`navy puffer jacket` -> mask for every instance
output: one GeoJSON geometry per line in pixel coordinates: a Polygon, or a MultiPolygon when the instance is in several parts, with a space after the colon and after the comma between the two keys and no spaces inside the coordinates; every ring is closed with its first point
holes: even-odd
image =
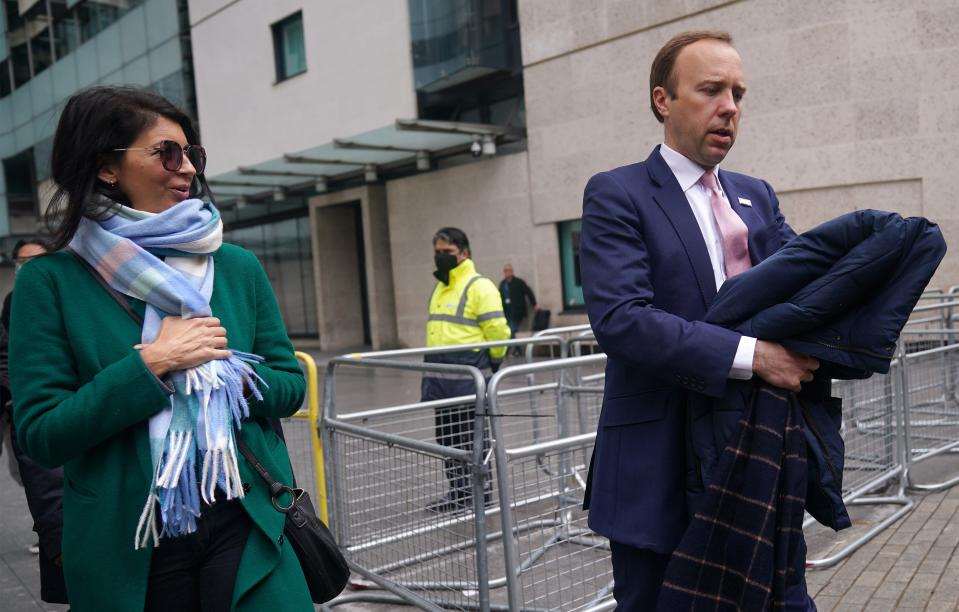
{"type": "MultiPolygon", "coordinates": [[[[842,498],[843,441],[840,435],[841,401],[829,396],[829,379],[865,378],[876,372],[888,373],[900,332],[947,250],[938,226],[923,218],[905,218],[890,212],[864,210],[843,215],[802,234],[754,268],[725,282],[710,306],[705,320],[762,340],[777,341],[792,350],[815,357],[822,363],[816,379],[799,393],[805,423],[809,468],[806,508],[819,522],[838,530],[850,524],[842,498]]],[[[701,501],[703,483],[711,483],[719,455],[731,438],[751,388],[751,381],[731,381],[722,400],[698,397],[690,402],[689,420],[690,464],[688,486],[691,508],[696,509],[701,501]]]]}

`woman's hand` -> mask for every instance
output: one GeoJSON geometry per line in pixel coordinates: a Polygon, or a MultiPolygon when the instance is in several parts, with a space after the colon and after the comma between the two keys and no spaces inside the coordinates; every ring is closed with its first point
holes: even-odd
{"type": "Polygon", "coordinates": [[[146,365],[158,378],[171,371],[190,368],[214,359],[227,359],[232,353],[224,348],[227,346],[226,330],[220,324],[220,320],[215,317],[205,317],[186,319],[175,316],[169,316],[163,319],[158,335],[153,343],[135,345],[134,348],[140,350],[141,357],[146,365]]]}

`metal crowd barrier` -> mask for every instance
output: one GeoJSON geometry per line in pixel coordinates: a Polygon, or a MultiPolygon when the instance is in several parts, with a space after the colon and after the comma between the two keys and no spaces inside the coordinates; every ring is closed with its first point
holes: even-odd
{"type": "MultiPolygon", "coordinates": [[[[585,335],[592,336],[591,326],[587,323],[568,326],[550,328],[533,333],[533,338],[544,337],[556,337],[563,341],[561,345],[559,354],[555,355],[551,354],[550,357],[564,358],[570,356],[570,341],[575,338],[579,338],[585,335]]],[[[533,351],[531,346],[525,350],[525,360],[529,363],[533,361],[533,351]]]]}
{"type": "Polygon", "coordinates": [[[938,491],[959,484],[959,476],[932,483],[917,483],[912,467],[917,464],[940,455],[959,451],[959,403],[956,386],[956,355],[959,330],[955,324],[959,302],[959,287],[952,287],[942,294],[937,303],[927,303],[916,308],[903,335],[903,343],[912,350],[907,351],[903,385],[906,397],[906,482],[909,489],[924,491],[938,491]]]}
{"type": "MultiPolygon", "coordinates": [[[[433,352],[446,352],[450,347],[366,353],[333,359],[327,368],[321,429],[327,459],[333,528],[355,573],[386,592],[356,592],[343,595],[329,605],[361,601],[413,604],[428,610],[576,610],[595,612],[614,608],[607,541],[590,533],[580,504],[602,401],[605,355],[592,353],[596,343],[588,326],[568,326],[514,341],[459,347],[468,350],[504,344],[525,349],[525,363],[505,367],[487,381],[476,368],[409,361],[433,352]],[[335,402],[336,374],[344,370],[374,371],[402,370],[414,375],[463,376],[473,381],[471,394],[442,400],[400,402],[349,412],[335,402]],[[466,405],[471,408],[471,444],[459,448],[438,443],[437,413],[466,405]],[[456,513],[433,513],[425,507],[449,490],[450,467],[468,475],[472,506],[456,513]]],[[[914,508],[906,489],[937,490],[959,484],[959,476],[935,483],[916,483],[911,469],[918,463],[959,449],[959,344],[955,322],[959,290],[925,294],[904,332],[889,374],[834,383],[834,394],[844,399],[842,433],[846,446],[843,498],[847,505],[893,505],[894,510],[827,558],[808,560],[810,568],[825,568],[841,561],[914,508]]]]}
{"type": "MultiPolygon", "coordinates": [[[[889,373],[862,380],[833,381],[833,394],[843,399],[843,425],[841,430],[845,444],[845,463],[843,473],[843,500],[847,506],[864,505],[895,505],[897,509],[837,551],[824,558],[807,558],[806,567],[811,568],[827,568],[843,560],[912,510],[914,502],[906,496],[905,463],[905,426],[903,420],[901,373],[903,361],[901,356],[892,361],[889,373]],[[896,488],[892,494],[886,495],[872,493],[890,486],[896,488]]],[[[816,523],[813,518],[807,517],[804,528],[816,523]]]]}
{"type": "MultiPolygon", "coordinates": [[[[409,361],[402,358],[427,354],[435,349],[413,349],[339,357],[329,362],[324,383],[324,404],[321,430],[327,459],[332,528],[355,574],[389,593],[353,592],[339,596],[327,608],[355,601],[402,602],[427,609],[506,610],[508,577],[514,574],[500,551],[505,542],[497,523],[502,508],[534,505],[554,494],[549,490],[520,499],[503,496],[503,488],[490,464],[495,448],[534,448],[582,432],[583,422],[591,432],[598,417],[603,385],[594,383],[587,391],[576,391],[572,374],[537,364],[517,377],[513,366],[500,371],[515,374],[498,386],[499,411],[492,417],[487,412],[486,380],[472,367],[409,361]],[[472,381],[473,394],[441,400],[407,402],[355,411],[343,410],[336,398],[337,378],[349,371],[365,371],[373,375],[392,370],[435,376],[461,376],[472,381]],[[437,443],[437,413],[468,404],[472,407],[471,442],[465,449],[437,443]],[[457,512],[432,513],[427,507],[450,490],[449,470],[469,476],[472,505],[457,512]],[[575,394],[590,394],[588,402],[571,401],[575,394]],[[591,411],[584,419],[571,413],[579,409],[591,411]]],[[[556,466],[545,451],[529,459],[546,478],[556,478],[556,466]]],[[[513,345],[563,346],[563,341],[553,336],[510,341],[513,345]]],[[[584,362],[577,368],[587,376],[597,376],[584,362]]],[[[585,465],[589,454],[578,451],[577,465],[585,465]]]]}
{"type": "MultiPolygon", "coordinates": [[[[843,435],[846,446],[846,463],[844,473],[844,500],[849,506],[867,504],[893,504],[899,508],[827,558],[808,560],[806,566],[814,568],[829,567],[844,559],[887,527],[912,510],[914,503],[907,495],[907,490],[938,491],[959,484],[959,475],[934,483],[917,483],[912,469],[915,465],[937,456],[959,450],[959,399],[956,388],[959,365],[959,343],[955,326],[959,287],[947,290],[926,292],[912,314],[901,335],[897,358],[892,361],[889,373],[864,380],[834,382],[834,394],[843,398],[843,435]],[[883,487],[894,489],[890,495],[869,495],[883,487]]],[[[807,518],[806,526],[814,522],[807,518]]]]}
{"type": "Polygon", "coordinates": [[[552,404],[562,424],[555,439],[534,444],[498,444],[494,446],[496,478],[501,503],[501,520],[506,571],[507,601],[510,610],[590,610],[612,602],[612,571],[607,540],[592,533],[586,524],[587,514],[582,508],[588,462],[591,455],[603,386],[583,387],[572,373],[605,365],[606,356],[601,354],[517,366],[498,372],[489,383],[488,397],[493,439],[503,439],[501,416],[509,413],[521,399],[505,391],[508,380],[534,373],[555,372],[559,375],[557,387],[543,401],[552,404]],[[595,401],[585,403],[596,407],[587,431],[571,430],[576,420],[569,417],[575,406],[578,411],[585,404],[576,400],[589,393],[595,401]]]}
{"type": "Polygon", "coordinates": [[[959,482],[959,476],[935,483],[919,483],[914,481],[912,466],[936,456],[953,451],[959,446],[959,405],[956,394],[956,376],[959,363],[959,344],[950,344],[905,356],[906,366],[903,371],[907,410],[906,417],[906,452],[907,462],[906,481],[909,488],[927,491],[939,491],[953,486],[959,482]]]}
{"type": "Polygon", "coordinates": [[[298,412],[287,418],[281,419],[285,440],[297,485],[307,491],[314,502],[319,516],[324,523],[329,524],[326,494],[324,461],[318,427],[320,412],[319,389],[316,364],[309,354],[297,351],[295,355],[299,362],[306,378],[307,388],[304,404],[298,412]]]}
{"type": "MultiPolygon", "coordinates": [[[[353,571],[396,596],[395,601],[409,603],[431,611],[451,606],[462,609],[489,609],[487,547],[474,544],[487,541],[488,528],[484,503],[485,483],[483,448],[486,379],[472,366],[424,363],[382,359],[357,359],[346,357],[329,361],[324,388],[323,442],[330,468],[327,481],[332,503],[332,529],[353,571]],[[347,368],[408,371],[439,376],[459,375],[473,382],[473,396],[383,407],[350,414],[338,414],[335,398],[336,373],[347,368]],[[472,403],[477,421],[471,426],[473,451],[438,444],[433,438],[434,410],[472,403]],[[447,493],[446,468],[468,473],[474,502],[472,511],[450,514],[432,513],[426,507],[447,493]]],[[[367,600],[365,593],[342,595],[330,605],[367,600]]]]}

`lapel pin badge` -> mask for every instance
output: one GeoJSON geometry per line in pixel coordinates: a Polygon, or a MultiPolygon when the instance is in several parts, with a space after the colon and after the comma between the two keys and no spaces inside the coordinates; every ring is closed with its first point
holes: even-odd
{"type": "Polygon", "coordinates": [[[742,197],[738,197],[738,202],[742,205],[750,207],[752,206],[751,200],[742,197]]]}

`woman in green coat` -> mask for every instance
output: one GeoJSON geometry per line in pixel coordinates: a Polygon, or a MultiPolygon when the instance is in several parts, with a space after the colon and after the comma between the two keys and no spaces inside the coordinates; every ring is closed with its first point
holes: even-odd
{"type": "Polygon", "coordinates": [[[251,252],[222,242],[222,225],[202,175],[206,157],[189,118],[160,96],[132,88],[101,87],[82,91],[68,101],[55,134],[51,170],[59,189],[47,217],[54,220],[53,253],[32,261],[20,271],[13,303],[10,353],[15,425],[24,451],[44,466],[64,466],[63,565],[71,607],[76,612],[118,610],[313,610],[308,589],[295,553],[283,540],[284,515],[274,509],[266,486],[235,448],[236,431],[272,475],[288,484],[292,479],[287,450],[269,422],[297,411],[306,387],[265,272],[251,252]],[[104,280],[132,309],[132,317],[103,284],[104,280]]]}

